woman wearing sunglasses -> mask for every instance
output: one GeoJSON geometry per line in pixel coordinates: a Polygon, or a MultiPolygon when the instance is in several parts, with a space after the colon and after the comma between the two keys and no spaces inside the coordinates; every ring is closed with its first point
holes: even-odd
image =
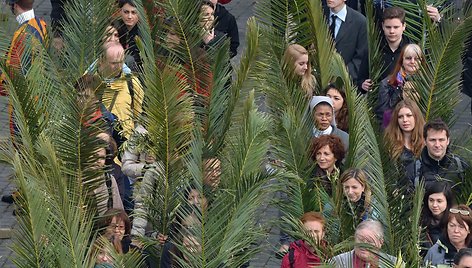
{"type": "Polygon", "coordinates": [[[471,231],[472,225],[472,211],[467,205],[459,205],[451,208],[449,210],[448,222],[446,226],[446,231],[443,236],[440,237],[434,246],[429,249],[424,261],[427,264],[440,266],[441,265],[449,265],[445,267],[452,266],[455,254],[462,248],[470,248],[472,239],[471,231]]]}

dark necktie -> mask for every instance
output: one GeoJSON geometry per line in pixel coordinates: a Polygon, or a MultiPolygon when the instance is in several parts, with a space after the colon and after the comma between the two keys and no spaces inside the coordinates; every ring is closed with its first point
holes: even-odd
{"type": "Polygon", "coordinates": [[[331,33],[331,35],[334,41],[335,37],[335,32],[336,20],[337,16],[333,14],[332,16],[331,14],[331,23],[329,29],[331,33]]]}

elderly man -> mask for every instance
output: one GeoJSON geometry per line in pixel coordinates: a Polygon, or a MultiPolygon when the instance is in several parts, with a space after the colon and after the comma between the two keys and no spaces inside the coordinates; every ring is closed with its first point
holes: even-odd
{"type": "Polygon", "coordinates": [[[123,73],[124,51],[123,47],[117,43],[110,43],[105,47],[104,55],[99,61],[97,70],[91,70],[101,77],[105,86],[99,89],[97,93],[99,99],[106,109],[117,117],[122,128],[122,137],[127,140],[134,129],[134,120],[142,111],[142,104],[144,93],[138,78],[132,75],[123,73]]]}
{"type": "Polygon", "coordinates": [[[396,263],[396,258],[390,255],[380,252],[380,250],[384,242],[384,233],[382,225],[380,222],[372,220],[367,220],[360,223],[357,227],[355,233],[355,241],[357,245],[355,247],[352,251],[340,254],[332,258],[331,262],[336,268],[355,267],[368,267],[368,265],[381,268],[384,267],[390,267],[391,265],[396,263]],[[373,246],[368,249],[361,244],[368,244],[373,246]]]}

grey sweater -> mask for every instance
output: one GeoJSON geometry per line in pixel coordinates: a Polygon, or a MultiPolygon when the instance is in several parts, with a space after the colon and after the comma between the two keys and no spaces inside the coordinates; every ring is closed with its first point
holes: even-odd
{"type": "MultiPolygon", "coordinates": [[[[351,250],[353,251],[343,253],[338,255],[334,257],[330,260],[330,263],[334,265],[335,268],[341,268],[352,267],[354,258],[354,250],[351,250]]],[[[389,267],[393,264],[396,264],[397,258],[390,255],[384,253],[380,253],[379,268],[382,268],[389,267]]]]}

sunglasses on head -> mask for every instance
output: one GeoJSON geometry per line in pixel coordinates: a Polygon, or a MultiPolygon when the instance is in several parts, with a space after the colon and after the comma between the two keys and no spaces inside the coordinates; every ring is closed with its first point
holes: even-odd
{"type": "Polygon", "coordinates": [[[470,212],[471,211],[458,209],[452,208],[448,210],[450,211],[448,212],[455,214],[460,214],[465,216],[469,216],[470,214],[470,212]]]}

